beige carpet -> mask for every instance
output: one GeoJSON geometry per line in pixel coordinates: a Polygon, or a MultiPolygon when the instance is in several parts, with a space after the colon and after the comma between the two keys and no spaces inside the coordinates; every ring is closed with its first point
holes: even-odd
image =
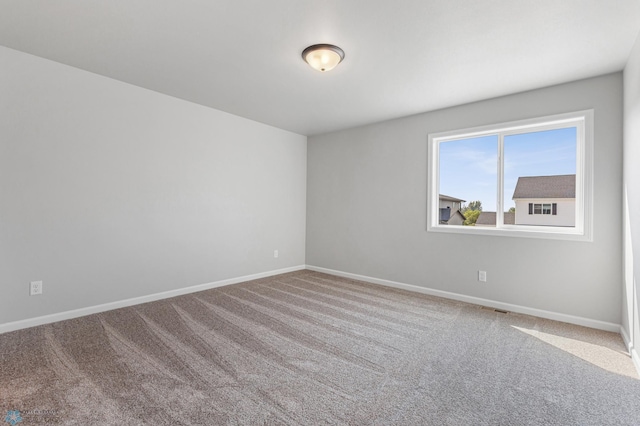
{"type": "Polygon", "coordinates": [[[518,425],[601,425],[640,424],[640,383],[618,335],[521,315],[499,313],[475,306],[358,282],[309,271],[301,271],[0,335],[0,425],[7,414],[23,419],[20,424],[112,425],[331,424],[518,425]]]}

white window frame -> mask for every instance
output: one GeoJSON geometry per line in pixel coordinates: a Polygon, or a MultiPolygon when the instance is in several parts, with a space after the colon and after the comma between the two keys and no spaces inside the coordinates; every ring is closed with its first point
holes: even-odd
{"type": "Polygon", "coordinates": [[[436,133],[428,135],[428,166],[427,231],[449,233],[558,239],[581,241],[593,241],[593,225],[592,221],[593,203],[593,156],[594,114],[593,110],[580,111],[484,126],[436,133]],[[445,142],[494,135],[498,135],[497,170],[497,199],[496,212],[504,211],[504,168],[503,157],[505,136],[556,129],[576,126],[576,184],[575,227],[570,228],[566,227],[511,225],[504,224],[503,214],[496,214],[496,227],[485,227],[446,225],[441,225],[438,220],[439,194],[439,144],[445,142]]]}

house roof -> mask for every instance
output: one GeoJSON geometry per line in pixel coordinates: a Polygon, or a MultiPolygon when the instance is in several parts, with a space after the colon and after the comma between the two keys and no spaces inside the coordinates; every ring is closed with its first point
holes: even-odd
{"type": "MultiPolygon", "coordinates": [[[[484,211],[480,213],[476,222],[476,225],[491,225],[496,226],[496,212],[484,212],[484,211]]],[[[509,212],[504,212],[504,224],[512,225],[515,224],[515,213],[509,212]]]]}
{"type": "Polygon", "coordinates": [[[458,202],[466,202],[466,200],[461,199],[457,198],[442,194],[439,194],[439,200],[449,201],[458,202]]]}
{"type": "Polygon", "coordinates": [[[575,198],[575,191],[576,174],[568,175],[540,176],[519,177],[512,199],[555,198],[575,198]]]}
{"type": "Polygon", "coordinates": [[[463,222],[466,219],[464,215],[459,211],[461,210],[453,210],[449,208],[440,208],[440,214],[439,219],[440,223],[446,223],[450,221],[453,216],[459,216],[463,222]]]}
{"type": "Polygon", "coordinates": [[[464,215],[459,211],[461,210],[455,210],[452,214],[450,218],[449,217],[449,222],[455,216],[459,216],[462,221],[464,221],[466,219],[464,215]]]}

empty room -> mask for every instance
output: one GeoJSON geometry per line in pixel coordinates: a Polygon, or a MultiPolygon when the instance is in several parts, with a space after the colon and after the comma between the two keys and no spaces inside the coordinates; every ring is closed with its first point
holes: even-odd
{"type": "Polygon", "coordinates": [[[299,425],[640,425],[640,294],[640,0],[473,1],[401,0],[146,1],[0,0],[0,40],[0,424],[299,425]]]}

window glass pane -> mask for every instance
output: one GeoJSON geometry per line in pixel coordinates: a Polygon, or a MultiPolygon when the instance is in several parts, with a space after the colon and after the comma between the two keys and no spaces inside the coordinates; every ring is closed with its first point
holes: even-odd
{"type": "Polygon", "coordinates": [[[498,161],[497,155],[498,149],[498,139],[496,135],[483,137],[446,141],[439,144],[439,224],[471,226],[495,226],[495,218],[497,189],[496,185],[498,161]]]}
{"type": "MultiPolygon", "coordinates": [[[[552,226],[575,227],[575,191],[577,136],[576,127],[504,136],[504,174],[503,203],[506,212],[513,211],[513,224],[532,226],[552,226]],[[534,215],[529,214],[529,203],[534,203],[534,215]],[[556,204],[554,213],[552,215],[552,204],[556,204]]],[[[507,224],[507,213],[505,213],[505,224],[507,224]]]]}
{"type": "Polygon", "coordinates": [[[592,202],[593,110],[529,119],[498,124],[429,134],[429,158],[431,165],[428,176],[429,206],[427,216],[427,231],[512,236],[592,241],[592,202]]]}

